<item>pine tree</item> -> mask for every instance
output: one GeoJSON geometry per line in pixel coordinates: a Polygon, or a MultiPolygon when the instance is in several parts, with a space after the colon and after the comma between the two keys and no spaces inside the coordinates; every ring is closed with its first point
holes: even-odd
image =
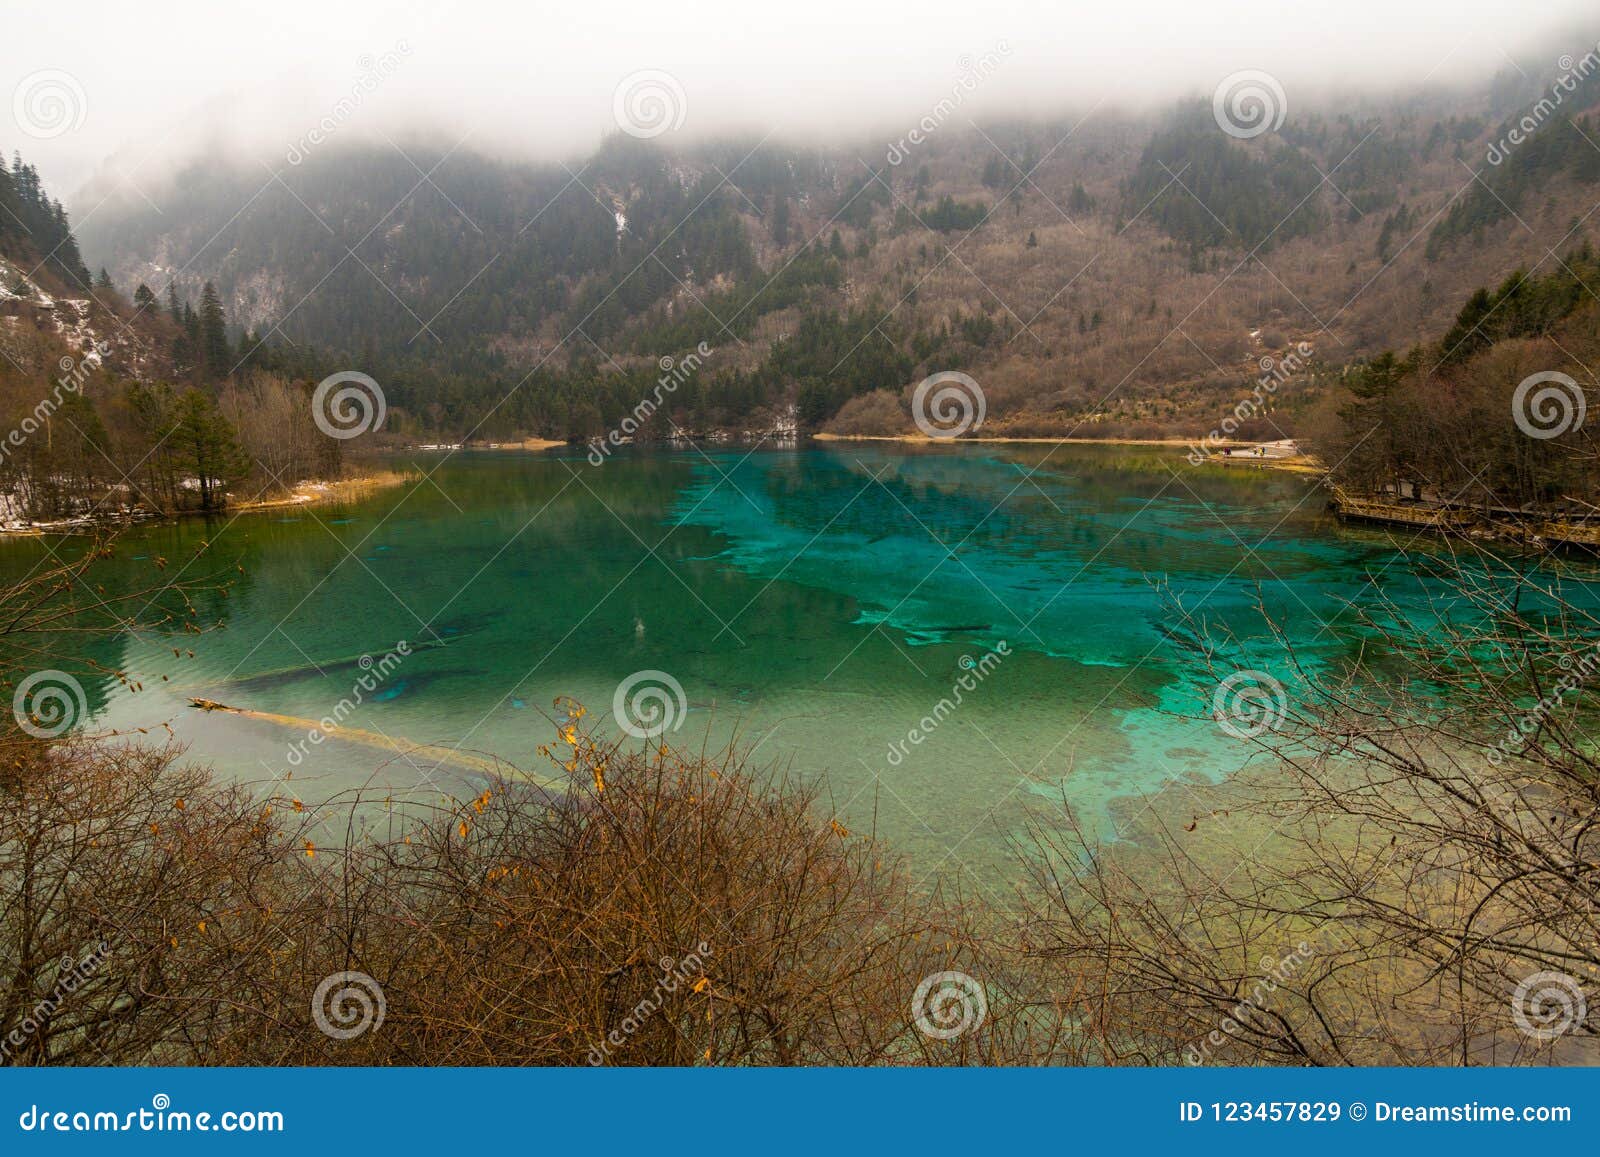
{"type": "Polygon", "coordinates": [[[226,331],[226,320],[219,296],[212,282],[207,281],[203,288],[198,321],[200,354],[207,373],[213,378],[225,377],[231,371],[231,357],[226,331]]]}
{"type": "Polygon", "coordinates": [[[116,300],[115,288],[106,270],[103,266],[94,280],[90,294],[91,298],[95,303],[103,308],[112,308],[116,300]]]}
{"type": "Polygon", "coordinates": [[[189,374],[201,365],[198,317],[189,303],[185,301],[179,306],[174,294],[169,301],[180,332],[173,342],[172,355],[175,366],[179,373],[189,374]]]}
{"type": "Polygon", "coordinates": [[[250,463],[239,441],[237,432],[218,409],[214,400],[200,389],[191,388],[179,399],[175,437],[186,473],[191,473],[196,479],[202,510],[216,510],[225,505],[228,486],[247,477],[250,463]]]}
{"type": "Polygon", "coordinates": [[[1415,369],[1416,351],[1404,358],[1386,350],[1349,376],[1347,386],[1352,400],[1337,411],[1352,447],[1343,470],[1347,477],[1357,477],[1376,494],[1390,490],[1398,498],[1405,494],[1409,471],[1410,450],[1402,433],[1406,424],[1402,415],[1407,403],[1404,385],[1409,374],[1415,369]]]}
{"type": "Polygon", "coordinates": [[[68,217],[62,203],[56,200],[52,206],[51,214],[52,228],[50,232],[53,243],[49,251],[49,260],[69,282],[87,290],[91,283],[89,273],[81,258],[77,243],[71,231],[68,217]]]}
{"type": "Polygon", "coordinates": [[[136,383],[129,389],[128,402],[134,429],[141,440],[139,473],[145,478],[138,492],[142,500],[154,499],[159,508],[169,512],[178,509],[182,471],[178,447],[172,439],[176,424],[177,399],[171,386],[163,381],[149,385],[136,383]]]}

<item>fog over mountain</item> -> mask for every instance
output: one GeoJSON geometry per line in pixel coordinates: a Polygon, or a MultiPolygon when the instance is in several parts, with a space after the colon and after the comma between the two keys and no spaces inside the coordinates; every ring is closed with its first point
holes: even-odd
{"type": "Polygon", "coordinates": [[[991,433],[1191,437],[1213,430],[1261,365],[1294,356],[1295,380],[1250,418],[1256,436],[1306,435],[1338,408],[1340,367],[1446,334],[1469,298],[1513,273],[1586,268],[1597,233],[1591,193],[1600,176],[1600,47],[1572,4],[1547,6],[1529,20],[1490,3],[1333,6],[1276,18],[1234,0],[1223,4],[929,6],[914,18],[831,3],[801,13],[731,6],[529,9],[425,4],[271,5],[241,16],[181,5],[158,22],[108,7],[90,22],[41,10],[17,17],[0,66],[25,167],[14,170],[17,273],[57,276],[7,289],[18,302],[65,294],[89,312],[43,322],[46,331],[96,333],[130,315],[115,369],[134,378],[206,379],[259,369],[306,381],[354,364],[385,381],[392,432],[429,438],[587,440],[620,420],[659,361],[715,348],[714,361],[677,395],[677,426],[707,432],[787,428],[877,434],[903,432],[912,384],[951,366],[983,379],[991,433]]]}
{"type": "Polygon", "coordinates": [[[0,56],[0,89],[23,101],[22,82],[43,70],[61,70],[74,124],[72,132],[0,134],[7,147],[22,143],[77,213],[90,207],[71,195],[94,174],[140,187],[163,176],[175,155],[223,146],[279,164],[294,142],[358,90],[362,109],[337,131],[346,138],[421,134],[469,141],[476,150],[542,160],[587,151],[616,126],[612,105],[620,82],[639,71],[664,72],[682,92],[682,138],[736,130],[828,139],[899,135],[955,90],[988,53],[1001,61],[964,95],[958,118],[1158,106],[1183,95],[1209,95],[1221,77],[1246,68],[1267,71],[1283,84],[1290,107],[1320,101],[1327,92],[1409,91],[1482,77],[1499,70],[1539,71],[1554,31],[1576,29],[1586,6],[1569,0],[1528,9],[1479,0],[1393,4],[1363,0],[1311,10],[1274,8],[1245,0],[1200,5],[1166,0],[1130,7],[1076,2],[929,3],[910,14],[830,0],[796,9],[715,1],[686,8],[632,0],[604,5],[393,3],[217,5],[181,0],[155,11],[127,5],[30,6],[9,14],[0,56]],[[362,87],[388,53],[400,60],[374,87],[362,87]]]}

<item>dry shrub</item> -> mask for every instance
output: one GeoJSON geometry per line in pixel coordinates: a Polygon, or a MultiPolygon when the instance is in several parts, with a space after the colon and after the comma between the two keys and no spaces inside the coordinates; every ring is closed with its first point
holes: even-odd
{"type": "Polygon", "coordinates": [[[819,810],[816,792],[781,777],[751,774],[736,752],[689,754],[651,743],[602,742],[581,729],[575,706],[551,755],[564,779],[555,791],[524,778],[489,782],[475,799],[422,806],[352,799],[309,810],[289,799],[260,802],[177,762],[175,749],[39,743],[0,796],[0,892],[6,949],[21,962],[5,992],[6,1028],[57,986],[60,959],[107,941],[104,959],[9,1060],[22,1063],[419,1064],[977,1064],[1065,1054],[1062,1001],[1021,997],[1017,977],[959,900],[916,892],[899,860],[819,810]],[[936,1027],[968,1020],[967,1031],[948,1041],[918,1031],[912,996],[923,978],[958,969],[980,979],[989,1009],[981,1019],[971,1002],[932,1007],[936,1027]]]}
{"type": "Polygon", "coordinates": [[[827,424],[827,432],[844,435],[892,436],[914,429],[907,409],[902,405],[899,392],[889,389],[881,389],[849,400],[827,424]]]}
{"type": "Polygon", "coordinates": [[[203,772],[176,764],[177,748],[39,741],[24,736],[6,736],[0,794],[0,954],[10,967],[0,998],[0,1055],[5,1064],[184,1063],[204,1059],[213,1045],[246,1025],[256,1027],[285,977],[279,951],[294,922],[296,898],[304,894],[304,874],[284,853],[288,837],[241,788],[214,786],[203,772]]]}
{"type": "MultiPolygon", "coordinates": [[[[898,861],[815,810],[815,793],[782,779],[759,786],[731,752],[696,756],[648,743],[600,742],[578,728],[576,708],[554,753],[569,781],[564,796],[528,784],[494,783],[469,804],[444,807],[408,835],[351,852],[329,936],[347,948],[348,966],[378,976],[390,998],[385,1026],[352,1051],[316,1046],[316,1059],[466,1064],[863,1064],[979,1055],[928,1040],[911,1025],[911,994],[923,975],[957,967],[973,953],[960,911],[913,892],[898,861]]],[[[965,1048],[981,1048],[981,1030],[965,1048]]]]}

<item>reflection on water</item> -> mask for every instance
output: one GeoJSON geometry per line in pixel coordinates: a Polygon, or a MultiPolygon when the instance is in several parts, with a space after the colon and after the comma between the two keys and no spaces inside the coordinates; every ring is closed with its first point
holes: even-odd
{"type": "MultiPolygon", "coordinates": [[[[186,560],[203,537],[213,538],[212,565],[244,568],[228,598],[205,608],[226,618],[227,629],[195,639],[149,636],[96,643],[95,660],[141,678],[142,693],[83,674],[100,727],[171,727],[222,774],[260,782],[289,774],[306,797],[372,781],[394,791],[464,789],[460,767],[336,740],[313,746],[295,769],[285,759],[300,734],[279,723],[188,709],[191,695],[279,716],[320,720],[340,705],[343,725],[391,738],[487,753],[530,768],[552,729],[540,712],[570,694],[604,719],[619,681],[641,669],[668,671],[685,691],[678,742],[740,738],[763,760],[821,777],[847,825],[878,828],[930,869],[950,857],[987,875],[1029,807],[1060,795],[1109,823],[1111,801],[1185,777],[1212,781],[1237,770],[1251,749],[1199,715],[1211,701],[1199,660],[1225,635],[1219,666],[1274,669],[1260,614],[1271,613],[1314,663],[1339,657],[1327,624],[1380,584],[1401,600],[1419,582],[1381,536],[1347,533],[1328,523],[1310,481],[1290,475],[1191,469],[1179,455],[1092,447],[930,447],[835,444],[821,449],[620,454],[596,469],[579,456],[476,454],[418,462],[435,475],[345,507],[132,529],[104,581],[136,583],[153,556],[186,560]],[[1007,654],[948,714],[932,715],[976,659],[1005,641],[1007,654]],[[359,686],[371,662],[405,640],[412,652],[373,689],[359,686]]],[[[40,546],[22,541],[0,547],[0,567],[10,573],[36,564],[40,546]]]]}

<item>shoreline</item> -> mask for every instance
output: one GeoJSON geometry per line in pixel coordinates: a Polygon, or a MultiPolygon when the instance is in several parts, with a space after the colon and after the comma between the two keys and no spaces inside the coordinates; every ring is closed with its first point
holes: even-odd
{"type": "MultiPolygon", "coordinates": [[[[1353,496],[1329,484],[1329,509],[1342,523],[1372,526],[1404,527],[1437,535],[1506,542],[1540,541],[1564,548],[1600,552],[1600,526],[1574,525],[1558,519],[1536,519],[1520,522],[1466,509],[1401,505],[1353,496]]],[[[892,442],[909,444],[962,443],[1007,444],[1057,444],[1162,447],[1193,447],[1193,440],[1170,439],[1007,437],[995,436],[938,440],[921,434],[883,435],[848,435],[817,432],[810,437],[820,442],[892,442]]],[[[1208,452],[1205,464],[1227,467],[1274,470],[1329,480],[1327,466],[1315,454],[1301,453],[1274,457],[1240,454],[1227,456],[1208,452]]],[[[1252,450],[1274,443],[1232,441],[1215,443],[1215,450],[1252,450]]]]}
{"type": "MultiPolygon", "coordinates": [[[[1057,444],[1163,446],[1193,446],[1195,440],[1178,438],[1152,439],[1065,437],[980,436],[976,437],[936,438],[921,434],[877,435],[839,434],[828,432],[817,432],[809,436],[816,441],[875,441],[933,445],[977,443],[984,444],[1057,444]]],[[[1241,442],[1234,444],[1242,448],[1257,444],[1241,442]]]]}
{"type": "Polygon", "coordinates": [[[403,484],[415,476],[406,472],[383,470],[350,478],[331,480],[306,480],[296,484],[288,495],[227,505],[216,511],[189,510],[170,512],[139,511],[112,516],[79,518],[21,526],[0,526],[0,539],[38,537],[54,534],[82,533],[108,527],[121,528],[147,522],[193,517],[204,514],[235,515],[265,511],[299,508],[353,500],[377,490],[403,484]]]}
{"type": "MultiPolygon", "coordinates": [[[[1087,445],[1192,448],[1197,444],[1194,439],[1173,438],[1151,439],[1071,437],[1024,437],[986,436],[943,439],[920,434],[880,435],[859,435],[819,432],[809,436],[814,440],[822,442],[890,442],[921,445],[956,444],[1087,445]]],[[[1321,475],[1326,474],[1326,467],[1315,455],[1302,453],[1277,457],[1223,456],[1208,452],[1205,464],[1279,470],[1298,474],[1321,475]]],[[[1246,441],[1215,442],[1215,448],[1222,450],[1248,450],[1272,444],[1246,441]]]]}
{"type": "Polygon", "coordinates": [[[536,452],[572,445],[567,441],[550,440],[537,437],[529,437],[518,441],[506,442],[430,443],[413,444],[403,448],[403,453],[451,453],[463,451],[521,451],[536,452]]]}
{"type": "MultiPolygon", "coordinates": [[[[355,499],[373,491],[403,484],[416,476],[404,471],[383,470],[346,479],[328,480],[306,480],[296,484],[288,495],[266,499],[259,499],[227,506],[221,513],[243,513],[320,505],[355,499]]],[[[201,512],[180,512],[180,515],[201,512]]]]}

